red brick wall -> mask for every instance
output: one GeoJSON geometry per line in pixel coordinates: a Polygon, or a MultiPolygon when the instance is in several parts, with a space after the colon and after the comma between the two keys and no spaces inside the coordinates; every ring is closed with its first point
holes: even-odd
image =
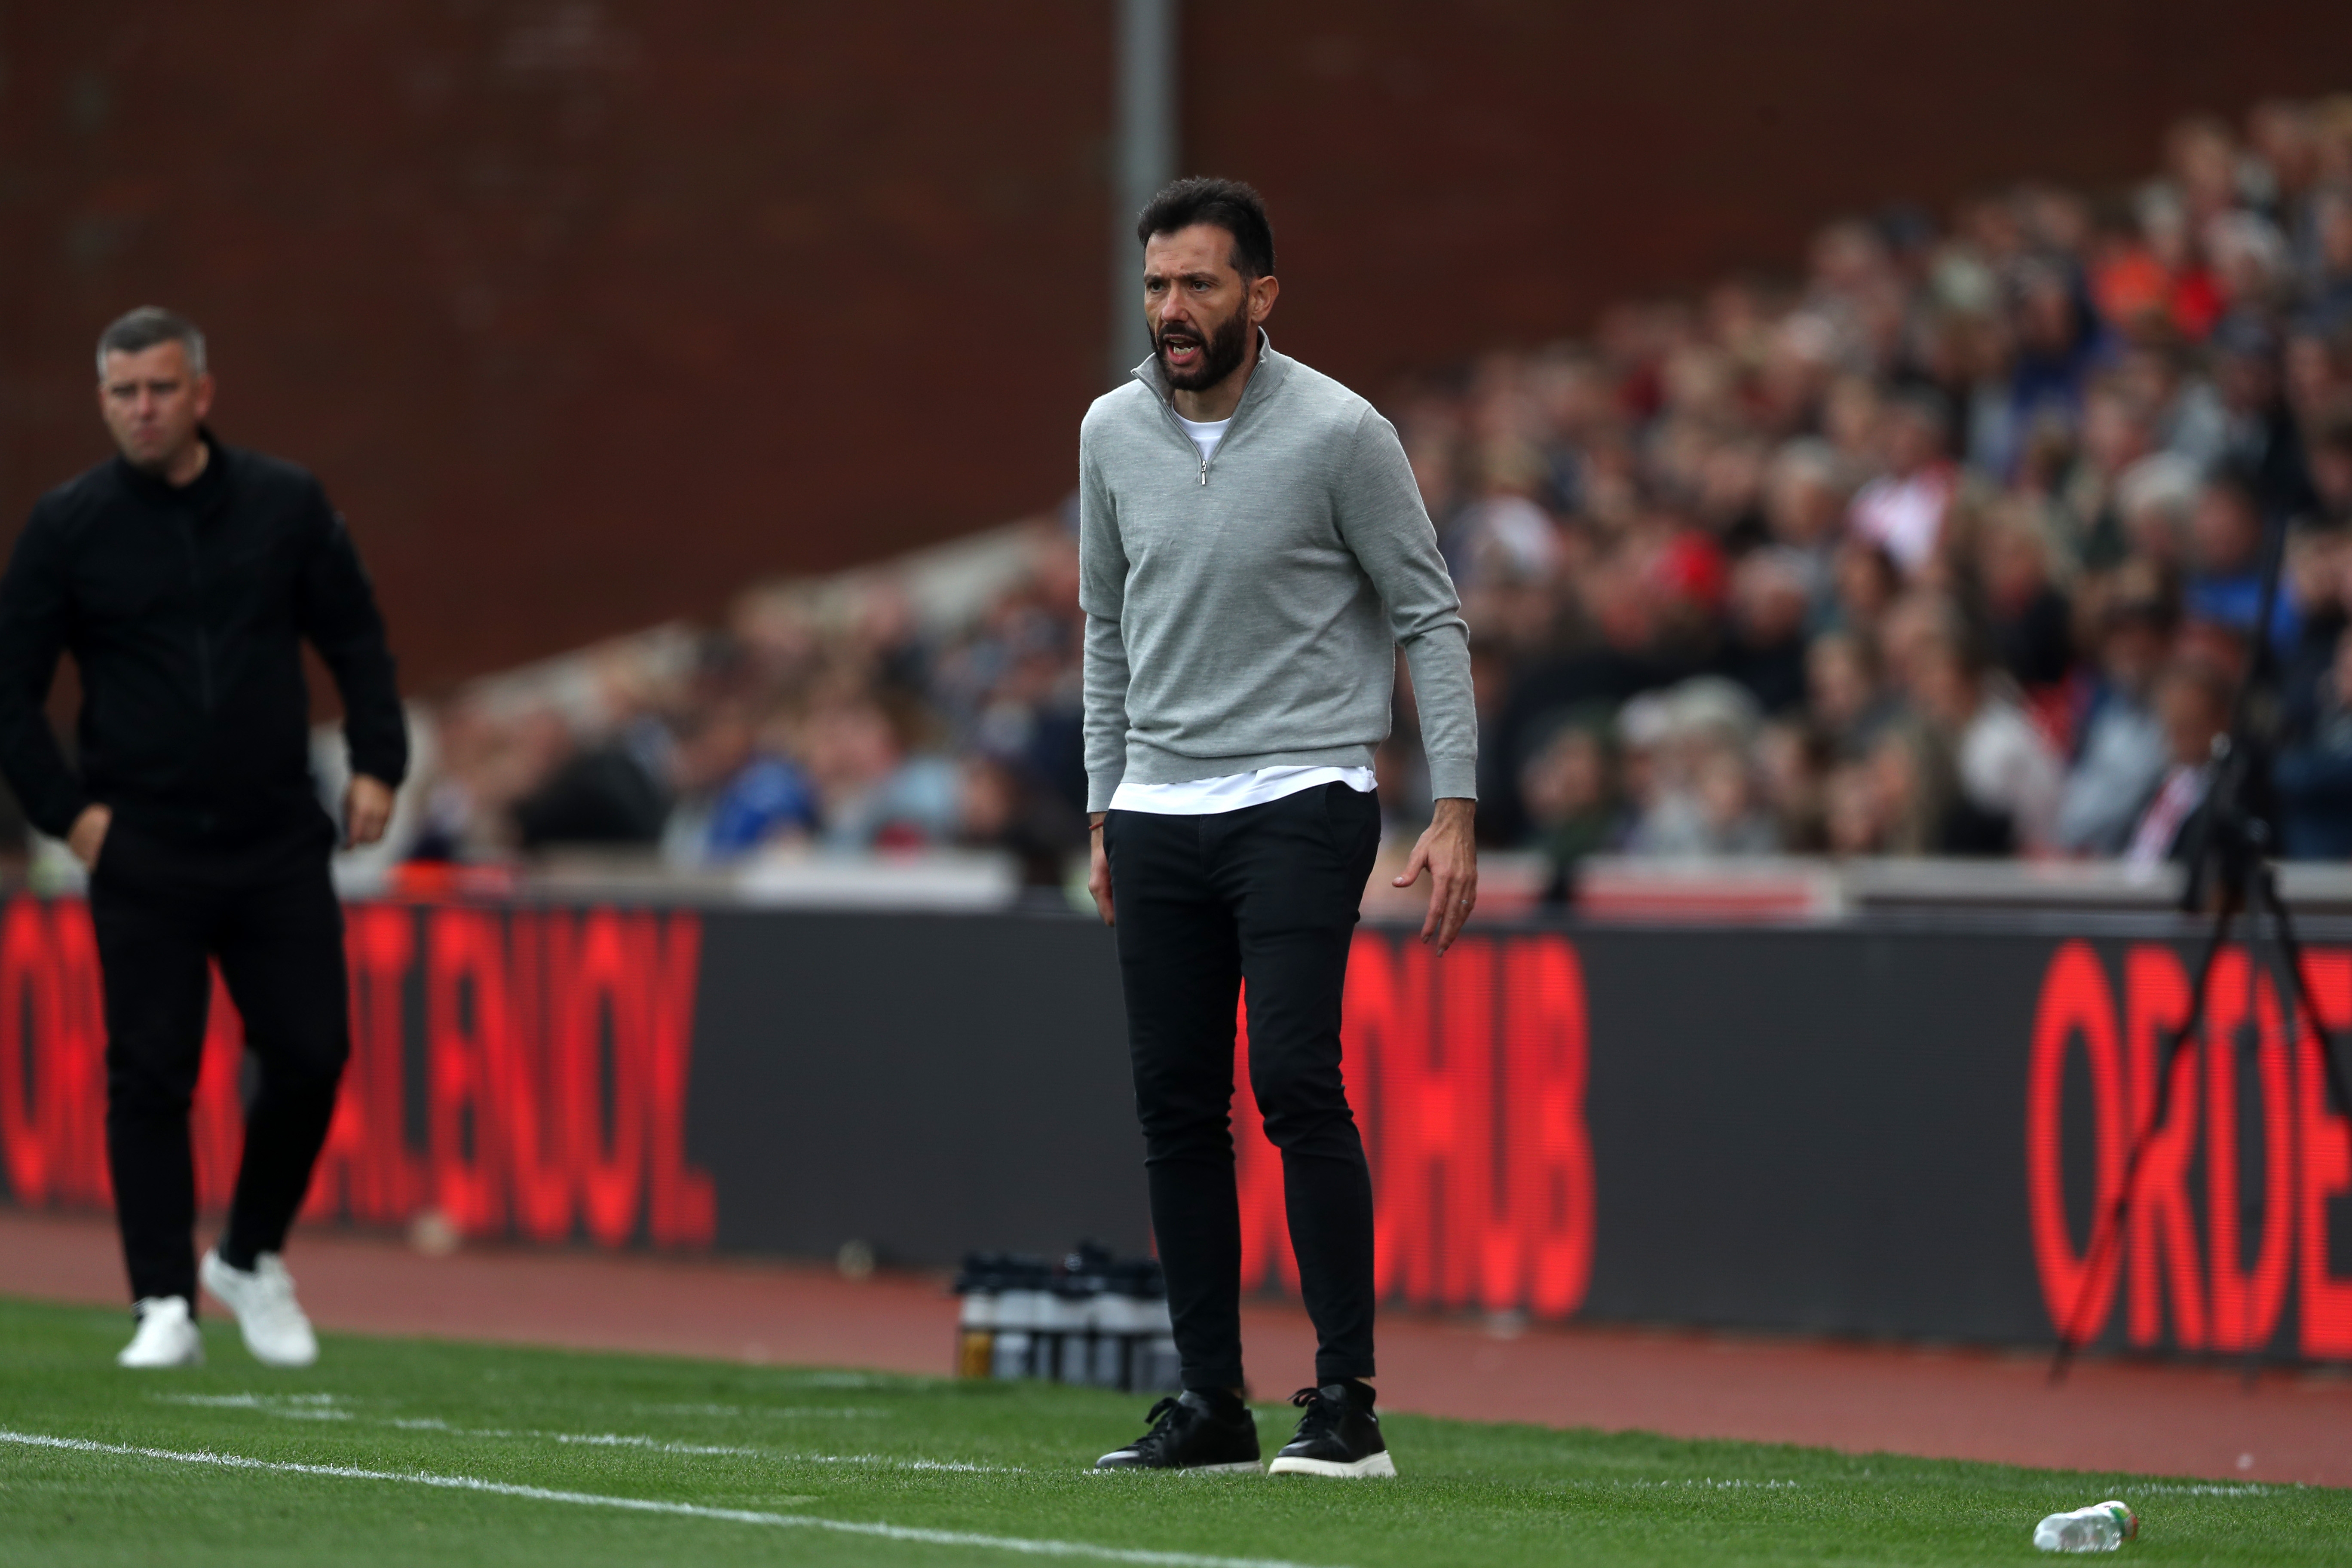
{"type": "Polygon", "coordinates": [[[2239,111],[2260,98],[2352,89],[2352,7],[2284,0],[2218,5],[2200,0],[1699,0],[1610,5],[1513,0],[1440,5],[1364,0],[1351,5],[1194,4],[1185,106],[1188,162],[1254,179],[1274,206],[1285,285],[1279,342],[1369,388],[1398,370],[1582,329],[1610,300],[1702,285],[1738,268],[1795,268],[1809,233],[1822,218],[1913,197],[1940,211],[1952,198],[2032,176],[2103,185],[2155,173],[2165,126],[2189,110],[2239,111]]]}
{"type": "MultiPolygon", "coordinates": [[[[86,359],[94,331],[121,308],[152,300],[194,313],[214,334],[222,432],[315,467],[352,517],[382,585],[413,684],[430,685],[675,614],[709,611],[750,576],[839,565],[1052,505],[1069,487],[1075,419],[1101,382],[1109,0],[822,6],[734,1],[82,1],[0,11],[0,537],[41,489],[102,455],[86,359]]],[[[2221,12],[2181,0],[1795,5],[1192,4],[1183,23],[1187,165],[1253,177],[1273,198],[1284,252],[1283,344],[1367,387],[1400,368],[1579,327],[1607,299],[1791,258],[1811,225],[1843,207],[2035,174],[2106,181],[2147,169],[2162,123],[2181,110],[2329,87],[2352,45],[2352,10],[2257,0],[2221,12]]]]}
{"type": "Polygon", "coordinates": [[[0,219],[9,235],[0,300],[0,508],[10,531],[38,491],[104,454],[89,389],[90,341],[112,313],[150,299],[194,313],[212,334],[223,438],[268,447],[316,468],[351,519],[380,582],[412,685],[439,681],[683,612],[708,611],[751,575],[846,563],[1015,517],[1055,501],[1073,479],[1072,421],[1100,384],[1108,13],[1088,0],[1011,0],[985,6],[807,5],[709,0],[520,3],[86,0],[0,13],[0,219]]]}

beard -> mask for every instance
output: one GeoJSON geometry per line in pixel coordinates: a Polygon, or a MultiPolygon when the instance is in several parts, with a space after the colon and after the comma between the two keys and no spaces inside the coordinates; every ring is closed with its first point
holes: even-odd
{"type": "Polygon", "coordinates": [[[1154,350],[1171,388],[1197,392],[1219,384],[1239,366],[1246,353],[1250,332],[1246,308],[1238,308],[1213,329],[1196,367],[1179,373],[1168,365],[1164,351],[1169,343],[1193,344],[1202,342],[1197,333],[1190,327],[1154,328],[1154,350]]]}

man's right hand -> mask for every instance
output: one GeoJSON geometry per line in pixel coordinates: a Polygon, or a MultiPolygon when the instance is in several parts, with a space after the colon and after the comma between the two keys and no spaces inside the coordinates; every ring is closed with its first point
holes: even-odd
{"type": "Polygon", "coordinates": [[[94,870],[111,822],[110,808],[102,804],[94,804],[84,808],[71,826],[67,840],[68,848],[87,870],[94,870]]]}
{"type": "Polygon", "coordinates": [[[1108,926],[1115,925],[1111,875],[1104,841],[1104,828],[1107,814],[1098,813],[1090,815],[1090,868],[1088,886],[1103,921],[1108,926]]]}

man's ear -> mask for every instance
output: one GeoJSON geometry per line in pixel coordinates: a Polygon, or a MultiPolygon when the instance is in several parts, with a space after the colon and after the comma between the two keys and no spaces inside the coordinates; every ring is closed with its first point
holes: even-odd
{"type": "Polygon", "coordinates": [[[1262,324],[1270,315],[1279,293],[1279,280],[1270,275],[1252,280],[1250,291],[1250,319],[1254,324],[1262,324]]]}

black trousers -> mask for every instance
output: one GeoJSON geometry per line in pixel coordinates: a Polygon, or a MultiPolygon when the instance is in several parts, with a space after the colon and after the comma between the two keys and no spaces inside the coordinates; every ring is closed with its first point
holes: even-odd
{"type": "Polygon", "coordinates": [[[196,1199],[189,1122],[212,993],[208,961],[215,959],[244,1024],[247,1053],[258,1070],[257,1089],[247,1106],[245,1144],[221,1251],[226,1261],[249,1268],[257,1253],[280,1251],[327,1131],[350,1043],[341,913],[328,871],[331,831],[322,819],[280,839],[237,850],[192,849],[147,837],[120,823],[110,829],[90,882],[90,908],[102,973],[107,1030],[108,1152],[132,1298],[177,1295],[197,1301],[193,1234],[196,1199]]]}
{"type": "Polygon", "coordinates": [[[1318,1332],[1317,1383],[1373,1375],[1373,1217],[1370,1171],[1342,1082],[1339,1026],[1347,955],[1381,834],[1377,799],[1336,783],[1258,805],[1204,816],[1111,811],[1105,826],[1138,1107],[1145,1137],[1150,1200],[1185,1386],[1204,1390],[1244,1385],[1239,1316],[1240,1226],[1230,1125],[1237,993],[1246,980],[1250,1079],[1269,1139],[1282,1152],[1286,1216],[1307,1307],[1318,1332]]]}

